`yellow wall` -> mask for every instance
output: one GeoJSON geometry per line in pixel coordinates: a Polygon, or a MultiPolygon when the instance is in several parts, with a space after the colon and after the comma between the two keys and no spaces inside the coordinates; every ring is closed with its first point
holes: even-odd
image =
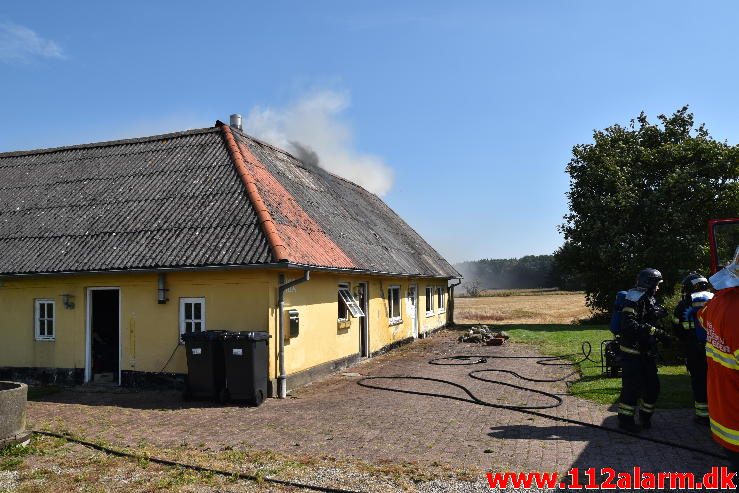
{"type": "Polygon", "coordinates": [[[0,330],[4,342],[0,347],[0,366],[79,368],[85,367],[85,328],[87,287],[120,287],[121,307],[121,370],[160,372],[170,356],[175,353],[164,372],[186,372],[184,348],[179,343],[179,297],[206,297],[206,329],[226,328],[233,330],[267,330],[269,326],[269,308],[273,289],[277,282],[275,274],[255,271],[167,273],[169,303],[157,304],[157,274],[116,274],[6,279],[0,287],[0,330]],[[33,300],[37,298],[53,299],[56,303],[55,341],[35,341],[33,300]],[[62,302],[62,294],[74,294],[75,309],[65,309],[62,302]]]}
{"type": "MultiPolygon", "coordinates": [[[[277,305],[279,272],[272,270],[205,271],[171,272],[166,274],[169,303],[157,304],[157,275],[152,273],[49,276],[4,279],[0,286],[0,332],[3,342],[0,346],[0,366],[79,368],[85,367],[85,346],[86,294],[89,287],[118,287],[121,291],[121,369],[127,371],[185,373],[186,367],[184,347],[179,344],[179,297],[204,297],[206,301],[206,329],[269,331],[272,335],[270,342],[270,379],[277,375],[277,305]],[[34,337],[34,301],[37,297],[56,300],[55,341],[36,341],[34,337]],[[62,294],[74,294],[75,309],[63,308],[62,294]],[[163,367],[174,351],[171,361],[163,367]]],[[[297,308],[300,314],[300,336],[285,340],[286,371],[288,375],[330,361],[357,354],[360,346],[360,320],[352,317],[348,328],[338,328],[338,283],[349,283],[353,293],[358,282],[368,282],[370,350],[375,351],[387,345],[413,335],[407,297],[409,285],[416,284],[418,292],[418,333],[445,325],[446,316],[443,312],[425,317],[425,287],[429,285],[446,287],[445,281],[312,272],[310,281],[296,286],[285,294],[285,331],[289,332],[288,309],[297,308]],[[388,324],[387,291],[391,285],[400,285],[402,323],[395,325],[388,324]]],[[[301,271],[284,272],[287,281],[300,277],[301,271]]]]}

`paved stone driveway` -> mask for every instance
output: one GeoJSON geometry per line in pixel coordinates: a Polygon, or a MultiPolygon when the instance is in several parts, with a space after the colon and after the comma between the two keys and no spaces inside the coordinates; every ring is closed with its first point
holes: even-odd
{"type": "MultiPolygon", "coordinates": [[[[51,423],[84,436],[104,439],[115,444],[133,446],[143,442],[162,447],[194,446],[220,450],[226,447],[246,446],[283,452],[359,459],[375,463],[399,460],[441,464],[478,470],[565,471],[571,467],[609,467],[627,471],[637,464],[645,471],[692,471],[700,474],[723,462],[702,455],[599,430],[443,398],[404,394],[359,387],[355,375],[336,374],[298,390],[287,400],[268,399],[260,408],[218,407],[203,403],[183,403],[177,391],[100,393],[66,391],[29,404],[29,421],[36,426],[51,423]]],[[[555,378],[571,373],[570,367],[542,366],[528,359],[490,360],[487,364],[472,366],[438,366],[427,364],[430,358],[460,354],[536,355],[531,347],[515,344],[485,348],[456,343],[454,332],[443,332],[382,356],[361,363],[345,371],[374,376],[420,376],[445,379],[463,384],[485,401],[513,404],[538,404],[551,402],[547,398],[468,378],[468,371],[502,367],[538,379],[555,378]]],[[[690,410],[657,411],[649,435],[718,452],[706,429],[692,424],[690,410]]],[[[599,424],[616,426],[615,411],[605,406],[565,395],[563,406],[543,412],[599,424]]],[[[395,388],[466,397],[462,392],[447,385],[409,380],[376,382],[395,388]]],[[[528,383],[530,387],[565,394],[565,383],[528,383]]],[[[502,373],[490,373],[487,377],[520,384],[520,380],[502,373]]]]}

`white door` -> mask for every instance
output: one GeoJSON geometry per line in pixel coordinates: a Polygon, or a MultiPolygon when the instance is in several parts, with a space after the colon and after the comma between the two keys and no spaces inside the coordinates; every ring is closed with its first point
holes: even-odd
{"type": "Polygon", "coordinates": [[[417,339],[418,335],[418,328],[417,305],[417,288],[414,284],[408,287],[408,296],[407,309],[409,317],[411,321],[412,332],[412,336],[417,339]]]}

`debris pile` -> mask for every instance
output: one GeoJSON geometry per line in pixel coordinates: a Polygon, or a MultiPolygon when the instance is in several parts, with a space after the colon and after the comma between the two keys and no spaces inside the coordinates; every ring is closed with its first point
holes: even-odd
{"type": "Polygon", "coordinates": [[[479,326],[474,326],[468,331],[458,338],[458,342],[464,342],[490,346],[499,346],[509,339],[509,335],[503,331],[493,331],[486,325],[481,325],[479,326]]]}

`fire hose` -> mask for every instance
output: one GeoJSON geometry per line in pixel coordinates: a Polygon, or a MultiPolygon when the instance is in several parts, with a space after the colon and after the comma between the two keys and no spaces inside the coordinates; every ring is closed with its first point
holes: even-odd
{"type": "MultiPolygon", "coordinates": [[[[472,371],[467,374],[470,378],[544,396],[554,401],[549,404],[526,406],[494,403],[486,401],[476,396],[464,385],[448,380],[428,377],[406,376],[368,376],[357,381],[358,385],[367,388],[392,392],[448,399],[496,409],[503,409],[560,422],[623,435],[642,440],[688,451],[715,458],[726,459],[723,454],[663,439],[636,434],[620,429],[573,419],[543,413],[539,411],[559,407],[563,402],[562,398],[557,394],[497,380],[482,377],[481,374],[491,372],[506,373],[522,380],[533,382],[554,382],[563,381],[579,372],[575,371],[557,379],[536,379],[525,377],[511,370],[496,368],[472,371]],[[452,395],[430,392],[398,389],[380,385],[375,383],[383,380],[402,380],[432,382],[448,385],[464,392],[467,397],[459,397],[452,395]]],[[[549,357],[533,356],[467,355],[461,355],[430,359],[429,364],[443,366],[462,366],[484,364],[490,360],[521,359],[535,359],[537,364],[547,366],[574,366],[587,361],[600,364],[589,357],[592,351],[591,343],[583,342],[580,353],[549,357]],[[583,355],[582,359],[573,362],[566,359],[583,355]]]]}
{"type": "Polygon", "coordinates": [[[118,457],[147,461],[166,466],[177,467],[203,473],[215,474],[232,478],[257,482],[265,482],[292,488],[299,488],[326,493],[361,493],[360,491],[316,485],[264,476],[207,467],[148,455],[141,455],[81,439],[64,434],[47,431],[33,430],[33,434],[62,439],[71,442],[118,457]]]}

